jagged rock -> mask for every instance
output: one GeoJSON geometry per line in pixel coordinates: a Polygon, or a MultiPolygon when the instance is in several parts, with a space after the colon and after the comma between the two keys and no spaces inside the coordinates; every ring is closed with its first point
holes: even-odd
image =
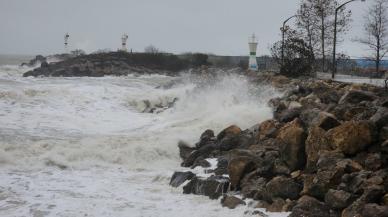
{"type": "Polygon", "coordinates": [[[178,187],[185,182],[185,181],[190,180],[194,177],[195,177],[195,174],[189,171],[187,172],[174,172],[174,173],[171,179],[169,184],[173,187],[178,187]]]}
{"type": "Polygon", "coordinates": [[[287,109],[280,112],[274,114],[275,118],[281,122],[286,123],[291,121],[300,116],[301,112],[301,108],[293,108],[291,109],[287,109]]]}
{"type": "Polygon", "coordinates": [[[42,64],[42,63],[47,61],[47,58],[41,55],[37,55],[36,57],[35,55],[35,58],[31,60],[27,63],[22,63],[21,66],[27,66],[32,67],[37,65],[38,64],[42,64]]]}
{"type": "Polygon", "coordinates": [[[255,172],[251,172],[251,173],[245,176],[241,181],[241,192],[244,197],[249,198],[253,198],[257,200],[262,200],[265,196],[266,198],[266,187],[267,179],[262,177],[258,177],[256,173],[255,172]]]}
{"type": "Polygon", "coordinates": [[[325,203],[334,209],[342,209],[347,207],[347,206],[351,204],[352,196],[351,194],[345,191],[341,190],[336,190],[330,189],[326,194],[325,199],[325,203]]]}
{"type": "Polygon", "coordinates": [[[298,198],[300,193],[302,189],[302,185],[296,183],[293,179],[284,177],[285,176],[280,176],[274,178],[266,184],[266,188],[271,199],[272,200],[278,197],[285,199],[291,199],[293,200],[298,198]]]}
{"type": "Polygon", "coordinates": [[[230,178],[231,188],[232,190],[236,189],[240,189],[240,181],[246,174],[251,172],[256,169],[256,165],[251,157],[239,157],[234,159],[233,159],[229,162],[228,169],[228,173],[230,178]]]}
{"type": "Polygon", "coordinates": [[[364,217],[362,214],[364,208],[366,204],[371,203],[378,203],[383,194],[383,188],[379,186],[369,186],[364,192],[360,198],[359,198],[349,206],[345,209],[342,212],[342,216],[340,217],[349,217],[360,216],[364,217]]]}
{"type": "Polygon", "coordinates": [[[305,142],[307,135],[302,127],[299,119],[295,119],[294,121],[288,123],[280,129],[277,138],[283,142],[284,142],[284,146],[281,149],[281,156],[284,161],[292,171],[296,170],[303,166],[306,158],[305,153],[305,142]]]}
{"type": "Polygon", "coordinates": [[[276,136],[277,129],[277,125],[275,120],[269,120],[262,122],[259,127],[259,131],[257,136],[259,140],[260,139],[263,139],[267,137],[272,137],[276,136]]]}
{"type": "Polygon", "coordinates": [[[208,130],[204,131],[200,137],[200,141],[196,144],[196,148],[198,149],[210,143],[214,143],[216,139],[214,135],[214,131],[210,130],[209,128],[208,130]]]}
{"type": "Polygon", "coordinates": [[[215,143],[209,143],[196,150],[192,151],[189,155],[181,164],[181,166],[186,167],[192,167],[198,158],[203,159],[205,159],[214,156],[211,156],[213,151],[218,150],[219,146],[215,143]]]}
{"type": "Polygon", "coordinates": [[[233,209],[237,207],[239,205],[246,205],[246,203],[242,200],[241,199],[234,196],[224,195],[222,199],[221,198],[221,203],[223,207],[228,207],[229,209],[233,209]]]}
{"type": "Polygon", "coordinates": [[[320,152],[319,156],[316,166],[317,164],[317,169],[322,170],[330,170],[336,167],[337,163],[341,161],[341,160],[345,158],[344,154],[340,152],[336,151],[321,151],[321,154],[320,152]]]}
{"type": "Polygon", "coordinates": [[[180,156],[183,160],[186,160],[195,149],[195,148],[190,147],[188,144],[182,141],[179,141],[178,145],[180,156]]]}
{"type": "Polygon", "coordinates": [[[312,197],[306,196],[302,196],[297,202],[296,206],[293,208],[291,213],[288,217],[326,217],[335,216],[327,205],[312,197]]]}
{"type": "Polygon", "coordinates": [[[311,172],[316,170],[316,164],[318,160],[319,156],[319,153],[324,150],[332,150],[329,140],[326,136],[326,131],[318,126],[313,126],[315,127],[310,128],[308,136],[305,143],[306,143],[305,148],[306,155],[307,161],[306,166],[306,170],[311,172]]]}
{"type": "Polygon", "coordinates": [[[227,151],[240,147],[246,147],[250,145],[253,141],[254,140],[253,135],[249,132],[248,131],[242,132],[240,128],[234,125],[227,128],[220,132],[217,136],[218,146],[221,151],[227,151]]]}
{"type": "Polygon", "coordinates": [[[283,211],[283,207],[286,206],[286,201],[284,199],[280,198],[275,198],[271,201],[273,201],[268,207],[267,205],[266,211],[271,212],[281,212],[283,211]]]}
{"type": "Polygon", "coordinates": [[[366,186],[381,185],[385,182],[384,181],[382,177],[378,176],[373,176],[369,178],[365,181],[366,186]]]}
{"type": "Polygon", "coordinates": [[[191,169],[193,169],[199,166],[200,167],[207,168],[211,166],[211,165],[207,160],[200,156],[201,157],[199,157],[196,159],[191,167],[191,169]]]}
{"type": "Polygon", "coordinates": [[[358,171],[360,172],[356,172],[349,174],[345,174],[342,178],[342,182],[346,185],[344,185],[342,190],[355,194],[360,194],[364,191],[364,187],[367,179],[368,179],[371,174],[371,172],[365,171],[358,171]]]}
{"type": "Polygon", "coordinates": [[[297,202],[298,201],[287,199],[286,199],[285,203],[286,202],[282,209],[282,212],[291,212],[291,210],[294,209],[292,208],[296,206],[297,202]]]}
{"type": "Polygon", "coordinates": [[[329,112],[333,113],[337,118],[344,121],[348,121],[352,120],[357,116],[363,113],[367,108],[364,106],[359,106],[361,105],[356,106],[349,104],[338,104],[340,105],[336,105],[331,109],[329,109],[329,112]]]}
{"type": "Polygon", "coordinates": [[[373,130],[371,124],[365,121],[360,121],[358,122],[354,121],[350,121],[344,123],[341,125],[328,131],[329,141],[345,154],[351,155],[356,154],[361,151],[367,147],[371,144],[373,139],[372,134],[373,136],[373,130]]]}
{"type": "Polygon", "coordinates": [[[388,108],[383,107],[379,107],[377,111],[370,119],[370,121],[376,125],[378,129],[379,129],[384,126],[388,126],[388,108]]]}
{"type": "Polygon", "coordinates": [[[287,107],[284,102],[285,101],[283,101],[279,98],[274,98],[270,100],[269,101],[268,103],[269,105],[273,110],[275,118],[277,113],[278,114],[280,113],[287,108],[287,107]]]}
{"type": "Polygon", "coordinates": [[[365,161],[364,159],[364,164],[363,164],[366,169],[372,171],[376,171],[382,167],[382,157],[380,153],[368,153],[366,156],[365,161]]]}
{"type": "Polygon", "coordinates": [[[313,93],[316,93],[322,103],[328,104],[333,103],[337,104],[340,99],[339,93],[336,90],[328,89],[324,91],[317,91],[313,93]]]}
{"type": "Polygon", "coordinates": [[[228,174],[227,168],[228,166],[228,160],[222,157],[220,157],[219,159],[218,157],[217,168],[212,171],[213,172],[217,175],[221,175],[228,174]]]}
{"type": "Polygon", "coordinates": [[[359,163],[350,159],[344,159],[337,162],[336,165],[334,169],[338,169],[345,172],[345,173],[349,173],[358,172],[364,169],[363,168],[359,163]]]}
{"type": "Polygon", "coordinates": [[[311,127],[313,122],[317,117],[318,115],[321,111],[317,108],[314,108],[310,109],[305,109],[301,112],[300,117],[300,119],[302,122],[306,127],[306,128],[310,128],[310,125],[311,127]]]}
{"type": "Polygon", "coordinates": [[[323,200],[326,194],[330,188],[334,188],[336,186],[341,183],[341,178],[344,172],[339,169],[335,169],[337,170],[329,171],[318,171],[316,175],[305,175],[304,180],[304,185],[303,190],[301,194],[308,195],[315,197],[321,200],[323,200]]]}
{"type": "Polygon", "coordinates": [[[377,204],[373,203],[375,204],[365,204],[363,208],[362,207],[361,216],[364,217],[388,217],[388,206],[381,206],[377,204]]]}
{"type": "Polygon", "coordinates": [[[351,90],[349,91],[343,95],[339,102],[339,104],[344,104],[346,103],[355,104],[359,103],[363,101],[373,101],[377,98],[376,97],[373,93],[365,91],[351,90]]]}
{"type": "Polygon", "coordinates": [[[221,131],[217,136],[217,140],[221,140],[226,137],[235,137],[239,135],[242,131],[238,126],[234,125],[230,126],[221,131]]]}
{"type": "Polygon", "coordinates": [[[329,130],[340,125],[340,123],[334,115],[326,112],[320,112],[314,122],[314,126],[315,125],[327,131],[328,130],[329,130]]]}
{"type": "Polygon", "coordinates": [[[227,192],[229,185],[229,179],[225,177],[221,176],[212,176],[206,179],[195,177],[186,185],[183,188],[183,193],[186,194],[192,194],[208,196],[211,199],[218,199],[222,194],[227,192]]]}

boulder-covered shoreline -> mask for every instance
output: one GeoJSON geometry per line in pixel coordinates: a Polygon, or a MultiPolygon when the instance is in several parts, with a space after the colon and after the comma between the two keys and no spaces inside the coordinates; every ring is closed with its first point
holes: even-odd
{"type": "Polygon", "coordinates": [[[186,59],[179,58],[178,56],[172,54],[158,53],[134,53],[122,52],[97,53],[85,55],[73,56],[68,55],[64,56],[56,55],[59,57],[59,61],[48,63],[45,57],[39,55],[28,63],[22,65],[32,66],[40,62],[40,67],[24,73],[24,77],[32,76],[57,77],[79,77],[86,76],[91,77],[114,76],[124,76],[130,74],[163,74],[172,76],[177,75],[179,71],[192,67],[192,62],[186,59]]]}
{"type": "MultiPolygon", "coordinates": [[[[268,102],[273,110],[273,118],[262,122],[246,130],[241,129],[237,126],[229,126],[217,134],[211,129],[206,130],[194,146],[182,142],[178,144],[182,161],[182,167],[193,168],[200,166],[205,168],[206,176],[202,177],[191,172],[175,172],[170,183],[174,188],[183,185],[183,193],[205,195],[212,199],[222,198],[222,205],[231,208],[246,204],[246,199],[255,200],[249,205],[253,208],[264,208],[270,212],[291,212],[290,217],[388,217],[388,92],[383,88],[365,84],[342,83],[330,80],[306,80],[290,79],[280,76],[252,76],[255,82],[269,83],[285,92],[282,97],[272,99],[268,102]],[[209,159],[217,159],[217,166],[210,168],[209,159]]],[[[265,216],[265,214],[257,211],[254,216],[265,216]]]]}

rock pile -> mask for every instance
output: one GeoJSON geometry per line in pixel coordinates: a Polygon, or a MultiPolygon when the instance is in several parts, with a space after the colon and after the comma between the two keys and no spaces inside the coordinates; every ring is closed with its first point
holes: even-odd
{"type": "Polygon", "coordinates": [[[172,183],[187,183],[183,188],[185,193],[205,195],[213,199],[223,196],[222,202],[224,206],[232,208],[245,203],[243,199],[250,198],[256,201],[256,208],[264,208],[272,212],[289,211],[292,217],[356,217],[388,217],[388,93],[383,89],[375,86],[340,83],[329,80],[304,81],[275,77],[268,79],[273,85],[286,91],[283,97],[272,99],[269,103],[274,112],[274,118],[263,122],[250,129],[242,130],[237,126],[230,126],[217,135],[211,130],[207,130],[202,134],[198,143],[193,147],[183,143],[179,144],[180,154],[183,160],[182,167],[193,167],[204,165],[207,158],[218,158],[217,168],[207,171],[212,174],[209,178],[202,178],[192,174],[176,173],[172,179],[172,183]],[[232,191],[240,194],[243,200],[225,194],[232,191]]]}
{"type": "MultiPolygon", "coordinates": [[[[120,52],[112,52],[108,53],[100,53],[62,58],[63,61],[55,62],[48,64],[43,58],[41,61],[41,67],[35,69],[27,72],[24,75],[25,77],[30,76],[41,76],[64,77],[76,77],[87,76],[91,77],[114,76],[120,76],[137,73],[140,74],[157,74],[176,75],[178,71],[186,68],[185,62],[174,55],[162,54],[132,53],[120,52]]],[[[39,61],[33,60],[34,64],[39,61]]]]}

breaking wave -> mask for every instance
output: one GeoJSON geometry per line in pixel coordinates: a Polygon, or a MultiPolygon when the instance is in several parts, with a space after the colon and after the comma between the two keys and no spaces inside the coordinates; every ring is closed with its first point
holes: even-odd
{"type": "Polygon", "coordinates": [[[122,165],[130,169],[146,169],[152,167],[165,167],[179,165],[177,143],[180,139],[194,143],[202,131],[209,128],[218,131],[230,124],[236,124],[243,128],[247,128],[271,116],[271,112],[265,103],[277,93],[271,88],[252,84],[243,76],[220,71],[214,78],[205,80],[200,77],[186,74],[179,77],[171,77],[159,75],[96,78],[20,78],[18,73],[1,76],[0,103],[0,165],[35,168],[53,166],[64,168],[82,168],[94,166],[122,165]]]}

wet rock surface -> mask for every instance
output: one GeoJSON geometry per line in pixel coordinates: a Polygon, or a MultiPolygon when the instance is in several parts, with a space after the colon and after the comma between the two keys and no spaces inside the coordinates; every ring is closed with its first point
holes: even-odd
{"type": "Polygon", "coordinates": [[[185,193],[203,194],[215,199],[224,194],[223,204],[228,207],[235,207],[242,204],[245,199],[249,198],[257,201],[256,206],[274,212],[289,211],[291,217],[321,217],[387,216],[388,200],[388,112],[385,106],[388,93],[382,88],[364,84],[350,84],[326,80],[295,80],[266,77],[266,82],[272,83],[285,93],[283,97],[272,99],[269,103],[273,110],[274,118],[258,124],[251,128],[244,130],[234,125],[226,128],[217,135],[211,130],[205,131],[195,146],[179,146],[184,166],[189,167],[198,159],[214,158],[218,159],[218,164],[211,172],[218,172],[218,176],[214,175],[207,178],[194,178],[184,188],[185,193]],[[227,192],[238,193],[243,199],[226,196],[227,192]],[[214,193],[192,190],[199,186],[214,193]],[[214,188],[221,183],[224,183],[221,188],[214,188]]]}

